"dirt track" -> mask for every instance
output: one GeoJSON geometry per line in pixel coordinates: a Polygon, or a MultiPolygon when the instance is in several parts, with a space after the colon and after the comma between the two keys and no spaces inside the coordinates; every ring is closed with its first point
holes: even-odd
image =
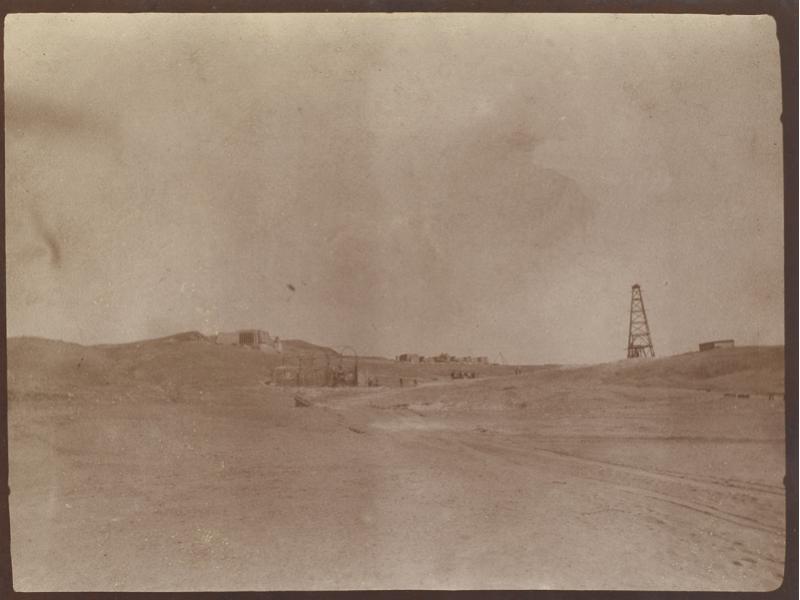
{"type": "Polygon", "coordinates": [[[541,373],[395,389],[305,390],[312,408],[294,408],[295,390],[253,385],[224,389],[182,387],[179,399],[168,400],[154,388],[111,383],[103,387],[72,386],[69,391],[46,385],[12,392],[10,400],[11,505],[14,582],[17,590],[203,590],[420,588],[768,590],[779,586],[784,569],[783,399],[752,395],[748,399],[677,387],[639,386],[541,373]]]}

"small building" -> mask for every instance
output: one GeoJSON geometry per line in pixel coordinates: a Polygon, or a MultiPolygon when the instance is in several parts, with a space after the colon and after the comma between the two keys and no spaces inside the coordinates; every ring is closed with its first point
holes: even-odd
{"type": "Polygon", "coordinates": [[[706,351],[721,348],[729,348],[734,347],[734,339],[729,339],[727,340],[720,340],[705,342],[699,344],[699,351],[706,351]]]}
{"type": "Polygon", "coordinates": [[[216,343],[220,344],[229,345],[244,346],[258,349],[267,352],[282,352],[282,344],[279,338],[272,339],[269,335],[267,331],[256,329],[244,329],[233,332],[221,332],[216,337],[216,343]]]}
{"type": "Polygon", "coordinates": [[[397,357],[398,361],[403,362],[409,362],[416,363],[421,362],[421,358],[419,354],[411,353],[404,353],[397,357]]]}
{"type": "Polygon", "coordinates": [[[479,356],[475,359],[477,363],[482,364],[488,364],[488,357],[484,356],[479,356]]]}

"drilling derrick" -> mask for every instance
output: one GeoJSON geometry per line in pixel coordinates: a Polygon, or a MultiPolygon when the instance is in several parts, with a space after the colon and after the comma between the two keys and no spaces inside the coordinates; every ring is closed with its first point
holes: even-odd
{"type": "Polygon", "coordinates": [[[627,358],[648,357],[654,357],[655,356],[640,285],[635,283],[632,288],[629,329],[629,336],[627,352],[627,358]]]}

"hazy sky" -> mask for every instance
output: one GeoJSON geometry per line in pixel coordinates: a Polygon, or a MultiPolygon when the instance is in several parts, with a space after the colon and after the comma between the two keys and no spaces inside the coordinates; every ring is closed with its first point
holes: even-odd
{"type": "Polygon", "coordinates": [[[282,337],[355,347],[361,354],[450,353],[498,356],[521,362],[591,362],[625,357],[631,284],[641,283],[657,356],[692,350],[703,340],[732,337],[740,344],[783,344],[783,224],[780,72],[774,20],[759,16],[469,15],[71,15],[9,15],[5,32],[7,302],[8,335],[36,335],[87,343],[128,341],[196,329],[206,333],[258,326],[282,337]]]}

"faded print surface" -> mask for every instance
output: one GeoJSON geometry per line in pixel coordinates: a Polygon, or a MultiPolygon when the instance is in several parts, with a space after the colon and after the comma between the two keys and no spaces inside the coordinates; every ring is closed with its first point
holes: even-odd
{"type": "Polygon", "coordinates": [[[11,15],[5,20],[6,266],[11,531],[14,586],[19,591],[96,591],[445,589],[771,590],[783,580],[785,547],[784,320],[781,88],[775,21],[762,16],[368,14],[306,15],[40,15],[11,15]],[[642,286],[635,318],[647,319],[656,357],[625,360],[633,284],[642,286]]]}

